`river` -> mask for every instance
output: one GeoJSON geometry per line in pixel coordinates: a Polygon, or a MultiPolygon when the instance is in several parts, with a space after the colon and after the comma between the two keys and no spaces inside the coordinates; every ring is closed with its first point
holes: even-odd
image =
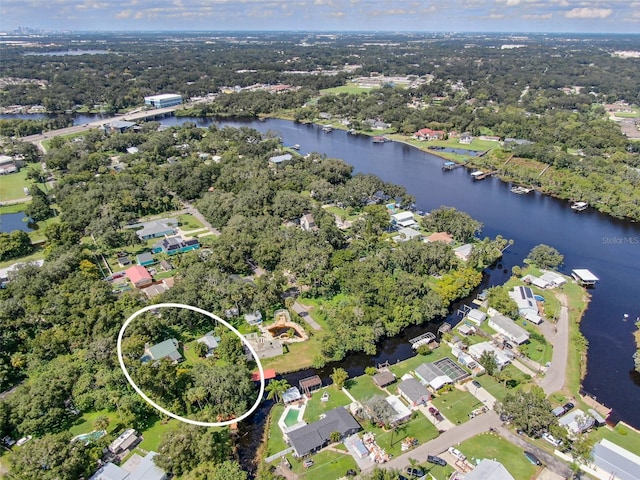
{"type": "MultiPolygon", "coordinates": [[[[442,171],[443,159],[397,142],[374,144],[370,137],[349,135],[342,131],[323,133],[320,126],[299,124],[278,119],[256,120],[224,120],[169,117],[162,120],[162,124],[173,125],[189,121],[204,127],[214,124],[221,126],[250,127],[263,132],[270,130],[279,133],[286,145],[301,144],[300,153],[319,152],[331,157],[340,158],[353,165],[356,172],[372,173],[384,180],[405,186],[408,192],[416,197],[418,209],[426,211],[446,205],[465,211],[484,224],[482,235],[494,237],[499,234],[516,242],[507,249],[500,265],[488,270],[482,287],[501,284],[509,277],[512,265],[520,265],[533,246],[542,243],[553,246],[566,257],[561,272],[569,274],[573,268],[588,268],[601,279],[591,292],[592,298],[580,328],[589,343],[587,374],[583,383],[583,390],[614,410],[614,416],[640,428],[640,411],[637,407],[640,396],[640,375],[635,373],[632,356],[635,351],[633,336],[635,318],[640,316],[640,224],[618,220],[590,209],[580,213],[572,211],[567,202],[533,192],[527,195],[512,195],[509,185],[495,178],[474,182],[465,168],[442,171]]],[[[406,340],[414,334],[436,326],[410,328],[399,337],[383,340],[376,357],[352,354],[340,364],[352,375],[361,374],[365,367],[386,360],[394,362],[412,355],[406,340]]],[[[95,120],[94,116],[77,116],[74,123],[80,124],[95,120]]],[[[453,313],[447,320],[453,322],[458,321],[453,313]]],[[[326,378],[329,371],[325,369],[319,373],[326,378]]],[[[264,409],[256,421],[261,424],[264,409]]],[[[288,379],[292,382],[298,377],[292,376],[288,379]]]]}

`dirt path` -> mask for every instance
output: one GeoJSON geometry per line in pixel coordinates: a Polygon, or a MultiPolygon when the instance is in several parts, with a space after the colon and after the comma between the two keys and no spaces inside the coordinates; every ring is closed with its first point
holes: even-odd
{"type": "Polygon", "coordinates": [[[569,324],[568,301],[567,297],[564,293],[554,292],[561,305],[558,321],[553,336],[549,340],[554,346],[551,364],[547,370],[544,378],[540,380],[539,384],[543,389],[547,395],[563,389],[565,382],[566,368],[568,357],[569,335],[569,324]]]}

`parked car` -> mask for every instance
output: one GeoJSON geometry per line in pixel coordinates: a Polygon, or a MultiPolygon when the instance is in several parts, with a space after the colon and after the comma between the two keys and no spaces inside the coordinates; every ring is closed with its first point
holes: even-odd
{"type": "Polygon", "coordinates": [[[312,459],[308,459],[303,462],[303,466],[306,468],[309,468],[314,465],[314,461],[312,459]]]}
{"type": "Polygon", "coordinates": [[[542,436],[543,439],[549,443],[557,447],[561,445],[562,441],[558,439],[557,439],[552,435],[549,433],[544,433],[542,436]]]}
{"type": "Polygon", "coordinates": [[[427,462],[439,465],[443,467],[447,465],[447,462],[443,459],[437,456],[428,455],[427,458],[427,462]]]}
{"type": "Polygon", "coordinates": [[[481,388],[481,384],[478,381],[474,380],[471,382],[473,386],[477,388],[481,388]]]}
{"type": "Polygon", "coordinates": [[[460,460],[466,460],[466,456],[461,452],[455,448],[453,447],[449,447],[448,450],[449,453],[456,457],[460,460]]]}
{"type": "Polygon", "coordinates": [[[418,477],[423,477],[425,474],[423,470],[419,468],[411,467],[406,467],[405,471],[409,476],[418,477]]]}
{"type": "Polygon", "coordinates": [[[537,466],[541,466],[542,462],[540,461],[536,455],[531,452],[527,451],[524,451],[524,456],[533,464],[537,466]]]}
{"type": "Polygon", "coordinates": [[[563,405],[563,406],[565,413],[566,413],[572,410],[575,406],[573,403],[569,402],[568,402],[563,405]]]}
{"type": "Polygon", "coordinates": [[[436,408],[432,406],[428,408],[429,413],[433,415],[433,416],[437,416],[439,413],[438,409],[436,409],[436,408]]]}

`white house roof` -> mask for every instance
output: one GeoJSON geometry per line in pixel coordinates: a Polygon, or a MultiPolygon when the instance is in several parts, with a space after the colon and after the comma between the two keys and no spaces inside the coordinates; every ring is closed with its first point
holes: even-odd
{"type": "Polygon", "coordinates": [[[536,300],[533,292],[531,288],[523,286],[515,286],[509,293],[509,297],[513,299],[518,306],[519,311],[523,316],[528,312],[538,313],[538,308],[536,300]]]}
{"type": "Polygon", "coordinates": [[[539,315],[532,312],[528,312],[525,316],[525,320],[526,319],[533,323],[537,325],[541,323],[543,319],[539,315]]]}
{"type": "Polygon", "coordinates": [[[599,280],[600,279],[587,269],[575,269],[571,271],[575,276],[579,277],[579,279],[585,282],[594,282],[599,280]]]}
{"type": "MultiPolygon", "coordinates": [[[[399,235],[393,237],[394,240],[398,242],[408,241],[412,239],[421,237],[421,232],[409,227],[405,227],[407,228],[402,228],[398,230],[399,235]]],[[[414,223],[415,225],[415,220],[414,223]]]]}
{"type": "Polygon", "coordinates": [[[487,315],[483,312],[477,309],[471,309],[467,314],[467,318],[473,322],[479,324],[483,322],[486,319],[487,315]]]}
{"type": "Polygon", "coordinates": [[[482,353],[486,351],[492,352],[495,356],[496,361],[499,366],[503,366],[509,364],[511,360],[503,351],[495,347],[492,343],[488,342],[482,342],[470,346],[468,351],[471,356],[477,360],[481,357],[482,353]]]}
{"type": "Polygon", "coordinates": [[[488,459],[483,459],[473,470],[465,475],[464,480],[515,480],[514,478],[501,463],[488,459]]]}
{"type": "Polygon", "coordinates": [[[527,275],[523,277],[523,281],[528,281],[533,285],[539,288],[540,288],[544,289],[549,287],[552,282],[546,280],[541,277],[537,277],[532,275],[527,275]]]}
{"type": "Polygon", "coordinates": [[[584,432],[593,426],[595,422],[594,418],[582,410],[576,409],[559,418],[559,424],[565,427],[570,433],[577,434],[584,432]]]}
{"type": "Polygon", "coordinates": [[[558,286],[562,285],[567,282],[566,278],[558,273],[552,271],[548,271],[539,277],[543,280],[558,286]]]}
{"type": "Polygon", "coordinates": [[[592,451],[593,455],[593,463],[600,469],[604,470],[608,476],[615,474],[615,478],[622,480],[637,480],[640,476],[640,457],[633,453],[603,438],[601,441],[595,444],[592,451]]]}
{"type": "Polygon", "coordinates": [[[391,217],[397,222],[399,222],[409,220],[413,220],[414,216],[412,212],[406,211],[405,212],[395,213],[397,214],[392,214],[391,217]]]}
{"type": "Polygon", "coordinates": [[[274,156],[272,157],[268,160],[272,163],[279,163],[290,160],[294,157],[290,154],[282,154],[284,155],[274,156]]]}
{"type": "Polygon", "coordinates": [[[496,315],[488,320],[489,326],[507,337],[511,340],[519,344],[526,342],[529,338],[529,333],[515,322],[511,319],[502,315],[496,315]]]}
{"type": "Polygon", "coordinates": [[[454,249],[454,253],[463,257],[468,257],[471,253],[473,249],[473,245],[469,244],[464,244],[454,249]]]}
{"type": "Polygon", "coordinates": [[[125,470],[129,471],[131,474],[125,480],[164,480],[166,477],[166,473],[152,461],[157,454],[156,452],[150,452],[144,457],[135,454],[121,467],[125,470]]]}
{"type": "Polygon", "coordinates": [[[411,415],[411,411],[405,404],[401,402],[397,396],[392,395],[385,398],[385,401],[392,407],[396,414],[393,419],[393,422],[397,422],[401,421],[405,419],[411,415]]]}

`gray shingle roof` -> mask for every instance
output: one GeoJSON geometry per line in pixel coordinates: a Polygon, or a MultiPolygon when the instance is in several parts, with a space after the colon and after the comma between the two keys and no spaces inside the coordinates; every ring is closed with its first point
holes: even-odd
{"type": "Polygon", "coordinates": [[[398,385],[398,390],[400,391],[414,403],[420,402],[420,400],[424,397],[430,398],[430,392],[417,380],[413,378],[405,380],[398,385]]]}
{"type": "Polygon", "coordinates": [[[315,422],[288,433],[288,437],[291,444],[299,456],[305,455],[325,445],[330,439],[331,432],[339,432],[342,436],[359,431],[361,428],[359,424],[347,410],[341,407],[326,412],[325,417],[315,422]]]}

